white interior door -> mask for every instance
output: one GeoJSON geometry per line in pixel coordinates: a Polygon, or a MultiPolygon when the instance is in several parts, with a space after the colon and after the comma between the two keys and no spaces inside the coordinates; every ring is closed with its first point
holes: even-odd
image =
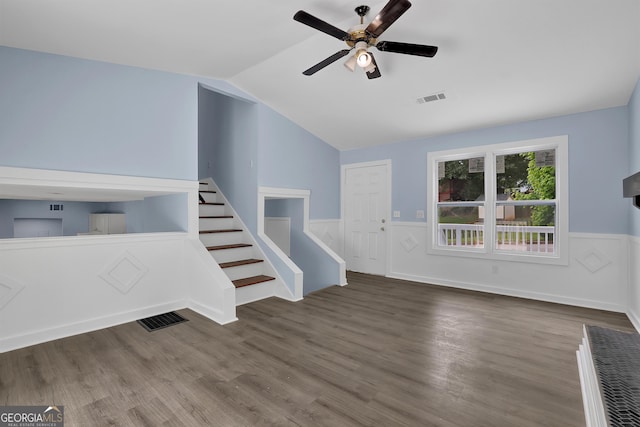
{"type": "Polygon", "coordinates": [[[347,270],[379,275],[386,275],[386,228],[390,211],[388,175],[390,166],[386,163],[371,165],[349,165],[345,166],[343,181],[345,234],[345,257],[347,270]]]}

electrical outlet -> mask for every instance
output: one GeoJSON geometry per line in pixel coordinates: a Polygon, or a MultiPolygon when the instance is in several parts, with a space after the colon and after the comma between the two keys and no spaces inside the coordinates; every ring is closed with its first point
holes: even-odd
{"type": "Polygon", "coordinates": [[[400,211],[396,210],[394,211],[393,212],[393,217],[396,218],[400,218],[400,211]]]}
{"type": "Polygon", "coordinates": [[[416,218],[421,219],[421,218],[425,218],[425,215],[424,210],[417,210],[416,213],[416,218]]]}

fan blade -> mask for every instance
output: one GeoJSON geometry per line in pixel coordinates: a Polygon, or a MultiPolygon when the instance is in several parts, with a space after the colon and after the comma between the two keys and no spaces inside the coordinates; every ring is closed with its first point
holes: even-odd
{"type": "Polygon", "coordinates": [[[349,34],[346,32],[318,18],[315,17],[304,11],[300,10],[294,15],[293,19],[297,21],[341,40],[345,40],[349,38],[349,34]]]}
{"type": "Polygon", "coordinates": [[[333,55],[304,71],[303,74],[308,76],[312,75],[318,71],[322,69],[348,54],[352,49],[345,49],[340,51],[339,51],[333,55]]]}
{"type": "Polygon", "coordinates": [[[412,6],[409,0],[390,0],[367,27],[364,31],[374,38],[377,38],[403,14],[412,6]]]}
{"type": "Polygon", "coordinates": [[[382,41],[377,43],[376,48],[381,51],[413,55],[427,57],[434,57],[438,50],[438,47],[434,46],[388,41],[382,41]]]}
{"type": "Polygon", "coordinates": [[[369,53],[371,56],[371,64],[375,66],[375,68],[373,71],[369,72],[366,73],[368,79],[373,79],[381,77],[381,72],[380,74],[379,68],[371,51],[369,53]]]}

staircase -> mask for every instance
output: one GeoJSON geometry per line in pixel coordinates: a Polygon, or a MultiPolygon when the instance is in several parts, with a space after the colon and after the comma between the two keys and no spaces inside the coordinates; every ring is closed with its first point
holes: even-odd
{"type": "MultiPolygon", "coordinates": [[[[232,209],[222,201],[216,189],[207,182],[200,182],[199,195],[199,238],[214,259],[224,271],[236,288],[236,305],[242,304],[258,298],[250,296],[248,287],[262,286],[276,279],[268,274],[268,269],[260,253],[259,249],[254,246],[253,241],[248,231],[243,230],[241,222],[234,217],[232,209]],[[245,295],[238,295],[243,291],[245,295]]],[[[264,292],[258,291],[258,295],[264,292]]]]}

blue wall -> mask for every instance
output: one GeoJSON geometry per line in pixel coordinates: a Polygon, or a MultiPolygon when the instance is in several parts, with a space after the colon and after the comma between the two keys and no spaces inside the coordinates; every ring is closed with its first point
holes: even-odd
{"type": "Polygon", "coordinates": [[[271,199],[265,201],[265,216],[272,217],[287,217],[291,219],[290,252],[290,258],[303,272],[303,295],[307,294],[329,286],[340,284],[340,266],[308,237],[304,232],[304,208],[303,199],[271,199]]]}
{"type": "Polygon", "coordinates": [[[78,233],[85,233],[89,231],[89,214],[91,213],[104,211],[106,204],[102,203],[51,201],[23,200],[0,200],[0,239],[13,238],[13,223],[15,218],[62,219],[63,223],[63,236],[74,236],[78,233]],[[58,211],[50,210],[50,204],[63,204],[63,211],[58,211]]]}
{"type": "Polygon", "coordinates": [[[247,101],[209,90],[201,88],[199,98],[200,111],[199,116],[200,127],[199,152],[208,157],[200,160],[200,173],[211,173],[200,178],[211,176],[224,195],[254,235],[257,231],[257,145],[258,141],[257,130],[257,107],[255,103],[247,101]]]}
{"type": "Polygon", "coordinates": [[[508,142],[560,135],[569,135],[569,164],[570,232],[580,232],[626,234],[628,230],[628,201],[622,198],[621,181],[628,173],[629,116],[627,107],[614,108],[542,120],[533,121],[412,141],[402,142],[376,147],[341,152],[341,164],[387,159],[392,159],[392,209],[401,211],[400,221],[425,221],[416,219],[416,210],[426,210],[427,152],[508,142]]]}
{"type": "Polygon", "coordinates": [[[127,233],[178,232],[186,232],[188,227],[187,194],[180,194],[149,197],[139,201],[117,202],[83,202],[24,200],[0,200],[0,238],[13,238],[13,219],[18,218],[35,218],[42,219],[59,218],[63,220],[63,236],[72,236],[89,231],[89,214],[94,213],[126,213],[127,233]],[[49,209],[49,204],[62,204],[64,208],[60,211],[53,211],[49,209]]]}
{"type": "MultiPolygon", "coordinates": [[[[640,80],[639,80],[632,95],[628,106],[629,114],[629,175],[640,171],[640,80]]],[[[630,221],[629,234],[636,236],[640,236],[640,209],[633,207],[631,199],[625,199],[629,206],[630,216],[630,221]]]]}
{"type": "Polygon", "coordinates": [[[258,177],[260,186],[305,189],[311,190],[310,205],[310,219],[340,219],[340,152],[273,110],[261,105],[258,154],[259,162],[258,177]]]}
{"type": "Polygon", "coordinates": [[[233,93],[238,90],[223,82],[170,73],[4,47],[0,46],[0,165],[7,166],[192,180],[197,180],[198,83],[202,81],[209,85],[233,93]]]}
{"type": "Polygon", "coordinates": [[[211,176],[247,224],[256,222],[254,214],[245,219],[245,211],[256,209],[254,204],[248,204],[247,210],[241,207],[245,200],[255,201],[254,193],[249,186],[278,187],[311,190],[310,217],[314,219],[340,218],[340,155],[338,150],[319,139],[273,110],[261,104],[255,104],[201,87],[199,93],[199,178],[211,176]]]}
{"type": "Polygon", "coordinates": [[[188,231],[188,197],[186,193],[149,197],[143,200],[122,202],[115,202],[107,203],[104,210],[100,213],[126,213],[126,219],[127,233],[183,232],[188,231]]]}

